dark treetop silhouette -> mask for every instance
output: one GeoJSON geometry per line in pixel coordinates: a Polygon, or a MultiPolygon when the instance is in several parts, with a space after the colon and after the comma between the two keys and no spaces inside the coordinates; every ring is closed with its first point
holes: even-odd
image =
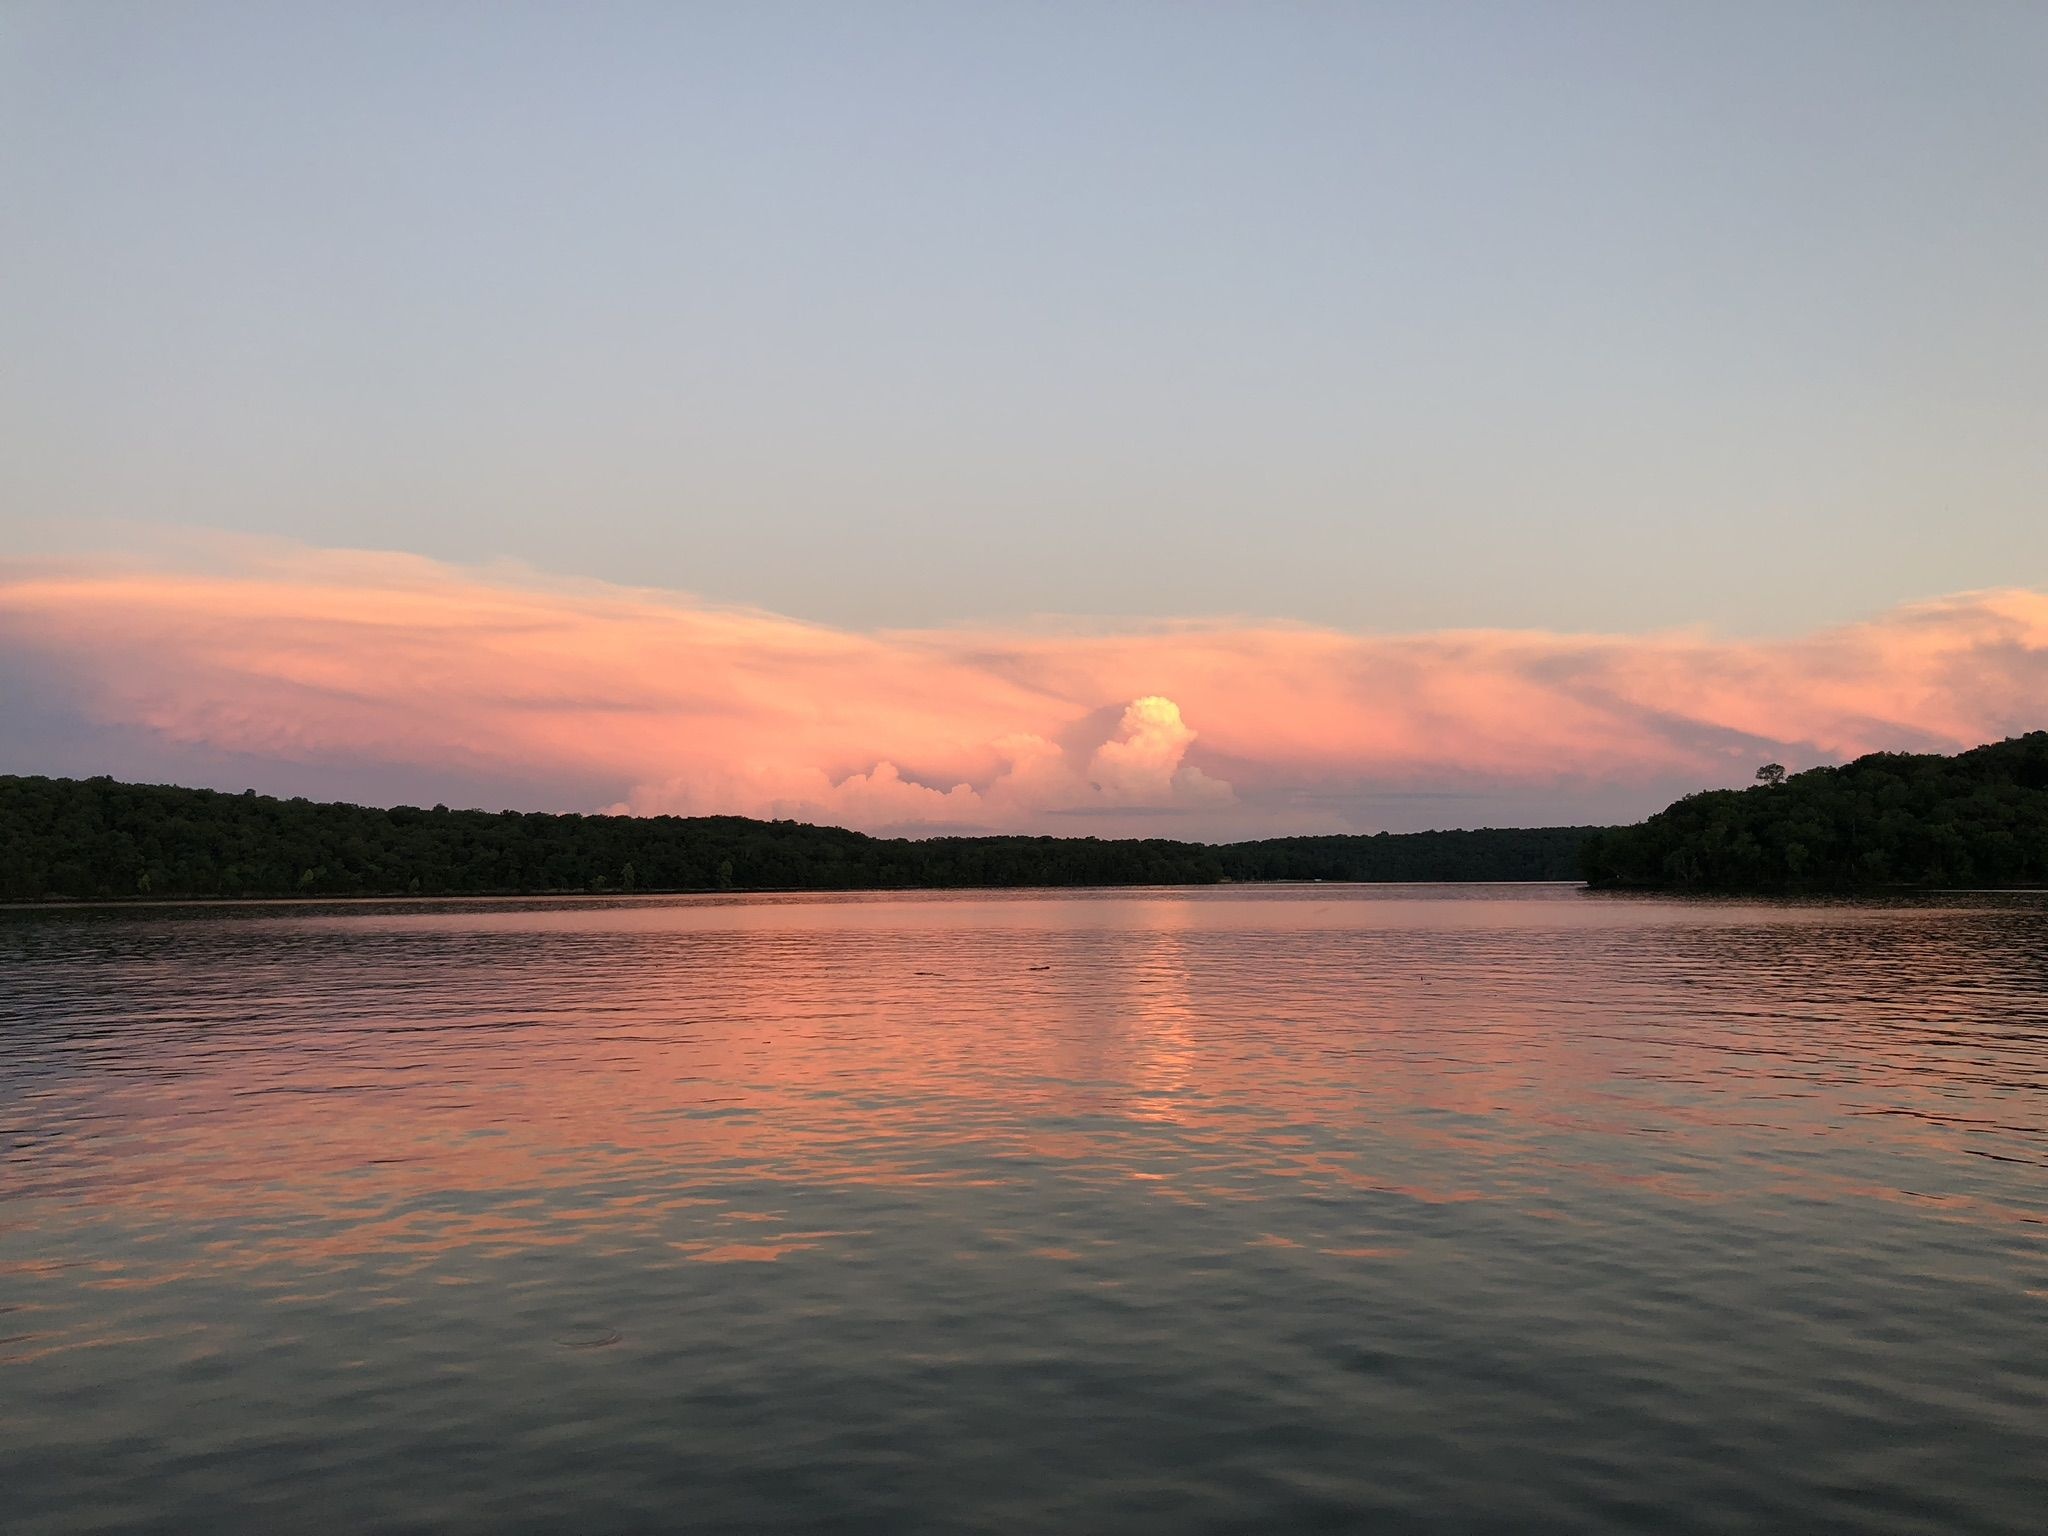
{"type": "Polygon", "coordinates": [[[2048,732],[2038,731],[1952,756],[1881,753],[1787,777],[1766,765],[1755,788],[1693,794],[1638,825],[1608,830],[1589,837],[1584,856],[1585,877],[1596,886],[1731,890],[1835,890],[1892,885],[1980,886],[2048,883],[2048,732]]]}
{"type": "Polygon", "coordinates": [[[531,893],[574,891],[1116,885],[1293,879],[1364,880],[1519,880],[1576,878],[1586,827],[1283,838],[1219,846],[1170,841],[1005,836],[892,839],[794,822],[751,819],[553,815],[401,807],[389,810],[112,781],[0,776],[0,896],[8,899],[531,893]]]}
{"type": "Polygon", "coordinates": [[[95,780],[0,776],[0,899],[531,893],[654,890],[929,888],[1217,883],[1224,880],[1451,881],[1588,879],[1594,886],[1757,891],[2048,883],[2048,732],[2036,732],[1953,756],[1882,753],[1789,776],[1767,764],[1753,789],[1695,793],[1636,826],[1604,829],[1568,827],[1280,838],[1232,844],[1014,836],[879,838],[837,828],[735,817],[629,817],[378,808],[95,780]]]}

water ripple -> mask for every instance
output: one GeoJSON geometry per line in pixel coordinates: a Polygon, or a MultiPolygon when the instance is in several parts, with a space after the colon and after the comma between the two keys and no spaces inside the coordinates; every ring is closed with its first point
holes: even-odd
{"type": "Polygon", "coordinates": [[[145,908],[0,913],[0,1480],[20,1531],[763,1528],[1038,1530],[1352,1529],[2021,1531],[2034,1529],[2048,1463],[2048,904],[2035,896],[1791,905],[1600,898],[1567,888],[1305,888],[1220,891],[145,908]]]}

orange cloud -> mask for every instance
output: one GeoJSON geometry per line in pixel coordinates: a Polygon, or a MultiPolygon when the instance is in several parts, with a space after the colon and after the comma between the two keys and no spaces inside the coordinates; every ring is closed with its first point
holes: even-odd
{"type": "Polygon", "coordinates": [[[489,774],[533,785],[605,783],[628,809],[788,816],[874,828],[1089,830],[1209,835],[1381,825],[1392,798],[1454,789],[1483,815],[1431,813],[1434,822],[1636,815],[1676,789],[1737,780],[1766,755],[1801,765],[1882,748],[1955,748],[2048,723],[2048,595],[2020,590],[1960,594],[1803,637],[1738,642],[1695,632],[1621,637],[1496,630],[1380,636],[1243,621],[1183,622],[1102,633],[1052,627],[853,633],[658,591],[443,565],[412,556],[234,544],[225,567],[198,573],[87,562],[0,571],[0,632],[10,663],[52,680],[79,715],[142,739],[289,763],[376,762],[489,774]]]}

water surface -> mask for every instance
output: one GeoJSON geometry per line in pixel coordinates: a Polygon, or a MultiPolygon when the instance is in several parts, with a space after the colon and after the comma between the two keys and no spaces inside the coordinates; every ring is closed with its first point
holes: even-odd
{"type": "Polygon", "coordinates": [[[10,1530],[1648,1530],[2032,1531],[2048,1498],[2048,900],[1982,895],[1915,903],[1773,905],[1600,897],[1567,887],[1303,887],[1216,890],[143,908],[0,913],[0,1479],[10,1530]]]}

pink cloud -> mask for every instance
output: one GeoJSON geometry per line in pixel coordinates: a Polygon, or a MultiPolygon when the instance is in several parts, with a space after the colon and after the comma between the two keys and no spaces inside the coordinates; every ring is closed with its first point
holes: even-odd
{"type": "Polygon", "coordinates": [[[1384,823],[1387,797],[1451,791],[1532,820],[1639,814],[1677,789],[1739,780],[1766,755],[1800,766],[1882,748],[1956,748],[2048,723],[2048,595],[2020,590],[1959,594],[1801,637],[1739,641],[1694,632],[1622,637],[1493,630],[1381,636],[1245,621],[1184,622],[1102,633],[1059,628],[853,633],[651,590],[443,565],[408,556],[233,544],[224,567],[200,573],[87,562],[0,571],[0,637],[18,664],[55,680],[81,716],[143,738],[275,761],[406,764],[548,784],[607,783],[630,810],[791,816],[872,828],[1079,830],[1221,836],[1384,823]]]}

